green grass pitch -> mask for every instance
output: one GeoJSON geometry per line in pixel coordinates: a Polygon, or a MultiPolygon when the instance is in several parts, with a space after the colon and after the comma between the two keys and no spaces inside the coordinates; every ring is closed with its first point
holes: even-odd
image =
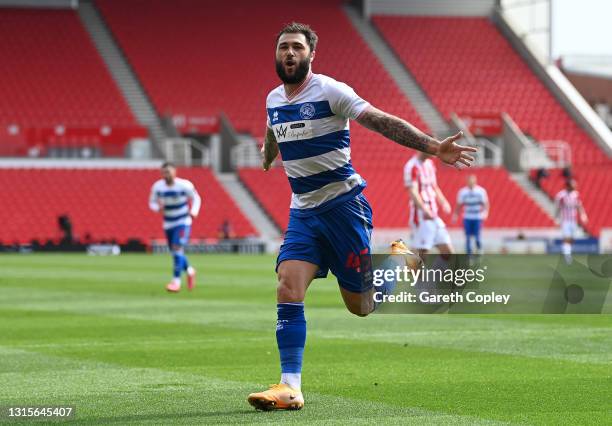
{"type": "Polygon", "coordinates": [[[612,424],[612,315],[373,315],[364,319],[350,315],[343,306],[334,278],[313,282],[306,299],[308,333],[302,382],[307,405],[298,412],[256,412],[246,402],[246,395],[279,380],[279,370],[275,336],[275,292],[274,257],[268,256],[191,255],[192,263],[200,270],[200,285],[194,293],[166,294],[163,288],[171,266],[169,255],[124,255],[117,257],[88,257],[84,255],[0,255],[0,405],[75,405],[77,424],[309,423],[320,424],[612,424]]]}

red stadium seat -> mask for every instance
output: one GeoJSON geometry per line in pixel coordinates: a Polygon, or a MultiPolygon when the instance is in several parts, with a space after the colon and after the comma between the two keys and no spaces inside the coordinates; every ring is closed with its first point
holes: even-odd
{"type": "MultiPolygon", "coordinates": [[[[146,1],[134,0],[123,2],[100,0],[98,4],[148,92],[160,112],[215,115],[225,111],[237,128],[261,137],[265,128],[265,97],[270,90],[279,84],[272,63],[275,33],[282,25],[295,19],[309,23],[317,32],[320,38],[313,70],[331,76],[352,86],[362,97],[378,107],[408,120],[425,131],[430,131],[341,10],[339,1],[316,0],[303,4],[292,4],[291,8],[279,8],[275,1],[239,1],[226,4],[217,3],[212,7],[201,7],[202,3],[194,0],[162,1],[146,1]],[[226,23],[231,16],[241,17],[248,16],[258,26],[248,33],[248,49],[242,35],[226,23]],[[171,24],[176,28],[171,37],[156,30],[159,26],[171,24]],[[139,15],[137,21],[129,17],[139,15]],[[147,14],[138,14],[145,9],[147,14]]],[[[379,171],[370,182],[371,192],[386,191],[388,186],[373,181],[387,182],[398,176],[408,154],[406,149],[354,124],[351,129],[353,162],[359,172],[363,168],[379,171]]],[[[242,169],[239,176],[282,230],[286,228],[290,191],[283,170],[274,170],[266,175],[252,169],[242,169]]],[[[402,212],[404,208],[401,200],[388,200],[386,209],[402,212]]],[[[403,226],[405,222],[396,217],[390,222],[383,218],[382,226],[403,226]]]]}
{"type": "MultiPolygon", "coordinates": [[[[0,169],[0,196],[5,200],[11,200],[11,209],[0,209],[0,223],[11,224],[0,228],[0,241],[26,243],[36,239],[42,242],[48,239],[59,239],[60,235],[56,217],[65,213],[70,216],[76,237],[82,240],[88,233],[94,241],[115,239],[121,244],[132,238],[138,238],[147,243],[153,238],[164,238],[161,216],[148,210],[149,190],[154,181],[159,179],[159,172],[155,170],[123,169],[0,169]]],[[[210,170],[199,168],[179,169],[179,175],[192,181],[202,196],[201,216],[193,223],[192,238],[216,238],[223,221],[229,220],[237,237],[242,237],[255,234],[255,230],[221,186],[210,170]]]]}
{"type": "MultiPolygon", "coordinates": [[[[309,23],[320,36],[314,70],[331,76],[350,85],[363,97],[377,107],[404,118],[427,132],[427,127],[343,13],[340,1],[314,0],[303,4],[297,3],[288,8],[279,8],[277,1],[265,0],[255,2],[244,0],[206,5],[196,0],[131,0],[125,1],[97,0],[98,5],[159,112],[163,114],[210,115],[227,114],[237,129],[261,138],[264,131],[265,112],[264,107],[267,93],[279,83],[272,64],[275,32],[285,23],[295,20],[309,23]],[[234,18],[237,22],[245,17],[258,24],[245,34],[226,24],[234,18]],[[174,29],[171,35],[157,30],[168,25],[174,29]]],[[[383,227],[404,227],[408,221],[407,195],[402,182],[402,168],[412,152],[357,125],[351,126],[353,164],[368,181],[366,193],[375,208],[375,225],[383,227]]],[[[492,213],[491,226],[551,226],[552,222],[509,178],[505,170],[479,171],[495,190],[492,197],[496,207],[492,213]],[[504,215],[508,206],[524,205],[518,215],[504,215]]],[[[266,174],[258,170],[242,169],[239,176],[281,229],[286,229],[290,190],[282,169],[276,169],[266,174]]],[[[440,172],[442,187],[454,192],[454,185],[464,181],[464,175],[450,169],[440,172]]]]}
{"type": "Polygon", "coordinates": [[[269,216],[283,231],[287,229],[288,221],[289,204],[291,197],[291,190],[286,176],[284,172],[281,168],[273,168],[267,172],[257,169],[244,168],[239,171],[239,177],[242,182],[258,201],[262,208],[266,211],[269,216]]]}
{"type": "Polygon", "coordinates": [[[217,115],[225,111],[237,129],[249,132],[256,136],[262,136],[265,129],[265,99],[269,91],[279,84],[273,64],[275,33],[286,23],[296,19],[310,24],[321,37],[313,70],[329,75],[350,85],[363,97],[381,108],[403,117],[426,130],[426,126],[355,30],[340,8],[340,1],[316,0],[302,4],[292,4],[292,8],[278,8],[278,2],[268,0],[260,1],[237,0],[230,3],[217,3],[207,6],[198,0],[154,1],[130,0],[121,2],[101,0],[97,3],[158,110],[161,114],[217,115]],[[247,17],[258,24],[246,34],[226,24],[234,18],[239,19],[247,17]],[[172,36],[157,30],[162,26],[172,26],[172,36]]]}
{"type": "MultiPolygon", "coordinates": [[[[487,189],[492,207],[487,227],[507,228],[514,227],[528,228],[537,227],[551,227],[555,224],[548,215],[535,204],[531,198],[512,180],[505,169],[493,168],[481,168],[468,171],[477,175],[479,183],[487,189]]],[[[386,228],[408,227],[409,202],[408,193],[404,188],[402,172],[403,163],[396,163],[394,168],[362,167],[358,170],[368,182],[365,194],[372,205],[374,212],[374,226],[386,228]]],[[[272,219],[284,230],[287,226],[291,191],[285,175],[281,168],[275,168],[267,172],[256,169],[241,169],[239,178],[256,197],[272,219]]],[[[465,183],[466,171],[458,171],[453,168],[438,165],[438,175],[439,185],[451,204],[454,205],[457,192],[465,183]]],[[[442,217],[450,226],[450,217],[442,213],[442,217]]]]}
{"type": "Polygon", "coordinates": [[[403,62],[410,70],[434,103],[448,120],[453,112],[480,114],[508,112],[522,130],[540,140],[566,140],[571,146],[574,164],[610,164],[610,159],[596,146],[583,129],[578,126],[490,21],[485,18],[427,17],[401,17],[377,16],[372,19],[403,62]]]}
{"type": "MultiPolygon", "coordinates": [[[[24,143],[15,136],[10,136],[7,131],[8,126],[17,125],[21,138],[33,143],[45,142],[41,136],[28,135],[28,129],[53,129],[57,124],[69,128],[91,128],[96,135],[101,126],[128,129],[134,136],[147,133],[137,123],[80,21],[75,11],[69,10],[0,8],[0,69],[4,69],[0,83],[0,155],[25,155],[24,143]]],[[[123,144],[128,138],[122,137],[123,144]]]]}

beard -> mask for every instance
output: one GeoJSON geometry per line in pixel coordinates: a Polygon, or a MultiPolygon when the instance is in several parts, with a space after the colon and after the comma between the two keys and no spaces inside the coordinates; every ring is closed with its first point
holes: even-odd
{"type": "Polygon", "coordinates": [[[310,58],[305,58],[305,59],[296,64],[295,72],[291,75],[288,75],[285,71],[282,61],[276,60],[276,72],[279,78],[286,84],[295,84],[299,83],[305,79],[308,74],[310,70],[310,58]]]}

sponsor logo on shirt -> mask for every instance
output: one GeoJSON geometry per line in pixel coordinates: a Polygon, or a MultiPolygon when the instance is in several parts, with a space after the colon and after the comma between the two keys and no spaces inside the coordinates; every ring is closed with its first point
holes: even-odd
{"type": "Polygon", "coordinates": [[[300,140],[309,139],[313,137],[313,132],[311,122],[307,121],[303,122],[295,122],[282,124],[278,124],[273,126],[276,134],[276,138],[278,142],[294,141],[300,140]]]}
{"type": "Polygon", "coordinates": [[[286,138],[288,127],[281,124],[275,128],[276,136],[277,134],[277,139],[280,141],[286,138]]]}

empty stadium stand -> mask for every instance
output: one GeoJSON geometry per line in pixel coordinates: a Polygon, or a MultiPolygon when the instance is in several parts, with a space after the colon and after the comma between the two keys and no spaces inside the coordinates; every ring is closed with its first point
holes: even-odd
{"type": "Polygon", "coordinates": [[[602,164],[610,161],[588,136],[583,129],[578,126],[490,21],[485,18],[429,17],[405,17],[377,16],[372,20],[407,67],[412,73],[437,107],[448,120],[452,112],[460,114],[484,114],[508,112],[523,131],[540,141],[551,140],[562,140],[571,144],[573,164],[602,164]]]}
{"type": "MultiPolygon", "coordinates": [[[[598,236],[603,227],[607,227],[612,228],[612,203],[608,188],[612,188],[612,177],[609,166],[577,166],[572,169],[573,177],[576,179],[578,188],[583,204],[588,216],[589,221],[584,228],[592,235],[598,236]]],[[[564,188],[565,180],[560,170],[549,170],[550,176],[541,180],[541,188],[553,199],[558,192],[564,188]]]]}
{"type": "MultiPolygon", "coordinates": [[[[551,227],[555,225],[551,219],[517,184],[513,182],[505,169],[495,168],[483,168],[460,172],[452,168],[438,165],[439,185],[453,207],[457,192],[465,183],[467,173],[474,173],[478,178],[479,183],[487,189],[492,207],[490,216],[486,223],[486,227],[505,228],[520,228],[551,227]]],[[[408,194],[403,185],[402,167],[393,169],[371,169],[366,172],[358,169],[369,183],[365,193],[374,210],[374,226],[384,228],[399,228],[408,226],[409,202],[408,194]]],[[[285,174],[281,168],[275,168],[267,172],[255,169],[240,169],[240,179],[257,198],[268,213],[283,231],[288,225],[288,209],[291,193],[285,174]]],[[[449,226],[459,226],[459,224],[451,224],[449,215],[443,214],[441,216],[449,226]]]]}
{"type": "MultiPolygon", "coordinates": [[[[428,129],[342,12],[339,1],[315,0],[304,5],[296,4],[289,9],[278,8],[277,2],[267,1],[257,2],[239,1],[228,4],[215,3],[215,7],[197,7],[195,0],[180,0],[175,2],[131,0],[124,2],[97,0],[98,5],[160,113],[211,116],[226,112],[237,129],[261,137],[265,118],[264,103],[268,91],[279,84],[272,65],[275,32],[285,23],[297,18],[312,25],[320,37],[314,68],[315,72],[326,73],[353,86],[360,95],[382,109],[405,118],[424,130],[428,129]],[[258,26],[246,35],[242,30],[226,25],[228,21],[238,21],[248,16],[258,26]],[[170,36],[156,29],[166,25],[175,29],[170,36]],[[136,14],[142,19],[133,20],[136,14]]],[[[351,129],[353,163],[369,182],[367,193],[375,208],[377,226],[400,227],[407,225],[407,196],[402,184],[401,171],[411,152],[355,124],[351,129]]],[[[242,169],[239,174],[242,180],[281,228],[286,229],[290,191],[282,170],[275,170],[265,175],[258,170],[242,169]]],[[[503,214],[509,211],[501,208],[491,218],[492,226],[551,226],[552,222],[508,177],[506,172],[498,170],[480,172],[491,176],[492,183],[514,203],[520,200],[526,207],[517,214],[503,214]]],[[[452,180],[454,175],[441,172],[452,180]]],[[[510,205],[500,200],[499,205],[510,205]]]]}
{"type": "MultiPolygon", "coordinates": [[[[159,178],[158,170],[144,169],[0,169],[0,197],[4,200],[10,200],[10,208],[0,209],[0,242],[5,244],[28,243],[35,238],[42,243],[49,239],[57,241],[61,238],[56,217],[66,214],[71,218],[74,234],[81,241],[88,239],[94,242],[116,240],[121,244],[134,237],[147,244],[154,238],[164,238],[161,216],[150,211],[148,207],[149,190],[154,181],[159,178]]],[[[255,230],[220,185],[209,169],[179,169],[179,175],[194,182],[202,197],[202,216],[193,223],[192,239],[216,238],[224,220],[229,220],[236,235],[242,237],[255,234],[255,230]]]]}
{"type": "Polygon", "coordinates": [[[243,168],[239,170],[239,179],[257,200],[261,206],[278,227],[284,232],[287,228],[288,220],[289,207],[291,196],[291,190],[285,173],[282,168],[273,168],[266,172],[260,169],[248,168],[243,168]]]}
{"type": "MultiPolygon", "coordinates": [[[[216,115],[224,110],[238,129],[260,137],[263,133],[265,116],[264,105],[267,92],[278,84],[272,62],[275,31],[296,17],[311,24],[320,36],[314,67],[315,72],[326,73],[354,87],[360,95],[382,109],[405,118],[427,132],[427,127],[355,30],[339,6],[341,2],[316,0],[303,5],[296,4],[289,10],[279,9],[276,2],[266,1],[260,2],[240,1],[229,4],[215,4],[215,8],[197,7],[194,0],[181,0],[174,2],[133,0],[125,2],[98,0],[98,5],[160,113],[199,115],[216,115]],[[242,18],[248,16],[258,25],[248,35],[227,25],[228,20],[242,18]],[[167,24],[176,29],[170,36],[155,29],[167,24]],[[142,18],[137,20],[129,18],[136,15],[142,18]]],[[[379,205],[380,226],[405,226],[407,215],[405,208],[407,199],[402,188],[401,169],[411,152],[356,124],[351,127],[353,163],[369,181],[368,193],[374,205],[379,205]],[[389,194],[398,188],[400,197],[389,198],[389,194]]],[[[285,229],[290,193],[282,170],[263,175],[255,170],[245,169],[240,171],[241,178],[280,227],[285,229]],[[279,190],[268,191],[271,186],[279,190]]],[[[535,220],[534,226],[542,221],[535,220]]]]}
{"type": "Polygon", "coordinates": [[[123,149],[129,137],[146,136],[146,130],[137,124],[75,12],[71,10],[0,8],[0,68],[2,77],[0,81],[0,155],[26,155],[30,148],[36,148],[36,155],[44,155],[49,148],[90,146],[100,150],[105,155],[123,155],[123,149]]]}
{"type": "MultiPolygon", "coordinates": [[[[274,0],[205,3],[197,0],[95,0],[97,6],[160,116],[182,116],[186,122],[207,123],[199,130],[214,131],[210,125],[224,112],[237,129],[260,139],[264,131],[266,93],[279,84],[273,65],[274,39],[282,25],[293,20],[308,22],[320,36],[313,70],[345,82],[375,106],[406,119],[425,131],[430,131],[342,11],[342,0],[316,0],[282,9],[274,0]],[[233,27],[227,22],[254,22],[253,28],[233,27]]],[[[12,59],[24,74],[0,83],[0,124],[0,140],[21,138],[20,154],[35,140],[46,142],[42,149],[88,146],[103,147],[106,154],[119,155],[125,146],[108,138],[108,128],[123,141],[135,129],[141,131],[89,39],[74,11],[0,9],[13,27],[6,29],[0,24],[0,35],[15,42],[0,41],[0,53],[17,59],[19,51],[28,51],[22,60],[12,59]],[[10,96],[18,98],[16,109],[9,100],[10,96]],[[51,39],[38,35],[45,32],[54,34],[51,39]],[[46,70],[44,74],[33,72],[36,67],[46,70]],[[93,127],[98,135],[87,133],[93,127]]],[[[539,139],[564,139],[572,144],[575,161],[598,163],[602,155],[488,20],[476,18],[374,18],[377,26],[446,118],[453,112],[468,113],[509,112],[524,130],[539,139]]],[[[57,215],[69,214],[78,238],[88,235],[93,241],[163,238],[159,217],[148,211],[146,200],[151,183],[159,176],[157,170],[104,170],[0,169],[0,182],[6,183],[0,194],[11,199],[16,192],[32,194],[17,200],[11,213],[0,213],[0,219],[9,224],[0,231],[0,242],[58,239],[57,215]]],[[[408,196],[402,182],[402,167],[413,152],[355,124],[351,126],[353,164],[368,182],[366,194],[373,206],[375,227],[406,228],[408,219],[408,196]]],[[[489,192],[493,208],[486,226],[498,228],[554,227],[552,220],[514,183],[504,169],[485,168],[474,171],[489,192]]],[[[181,175],[194,181],[204,195],[203,218],[194,224],[193,238],[216,237],[223,221],[229,219],[237,236],[255,235],[255,230],[220,186],[209,169],[183,169],[181,175]]],[[[246,168],[239,171],[240,179],[283,231],[287,226],[290,189],[281,167],[267,172],[246,168]]],[[[440,185],[452,203],[467,174],[442,165],[438,168],[440,185]]]]}
{"type": "Polygon", "coordinates": [[[400,92],[339,7],[340,0],[318,0],[292,4],[290,8],[278,7],[278,2],[269,0],[258,1],[238,0],[227,3],[217,2],[208,6],[197,0],[153,1],[131,0],[123,1],[97,0],[97,4],[159,112],[164,115],[215,116],[224,111],[238,130],[249,132],[255,136],[262,136],[265,129],[265,100],[268,92],[279,84],[273,64],[276,32],[286,23],[295,20],[307,22],[318,32],[320,40],[314,65],[315,72],[327,73],[354,87],[359,94],[376,105],[405,118],[427,130],[409,102],[400,92]],[[231,26],[230,22],[252,22],[252,26],[231,26]],[[159,28],[172,28],[171,32],[159,31],[159,28]]]}

